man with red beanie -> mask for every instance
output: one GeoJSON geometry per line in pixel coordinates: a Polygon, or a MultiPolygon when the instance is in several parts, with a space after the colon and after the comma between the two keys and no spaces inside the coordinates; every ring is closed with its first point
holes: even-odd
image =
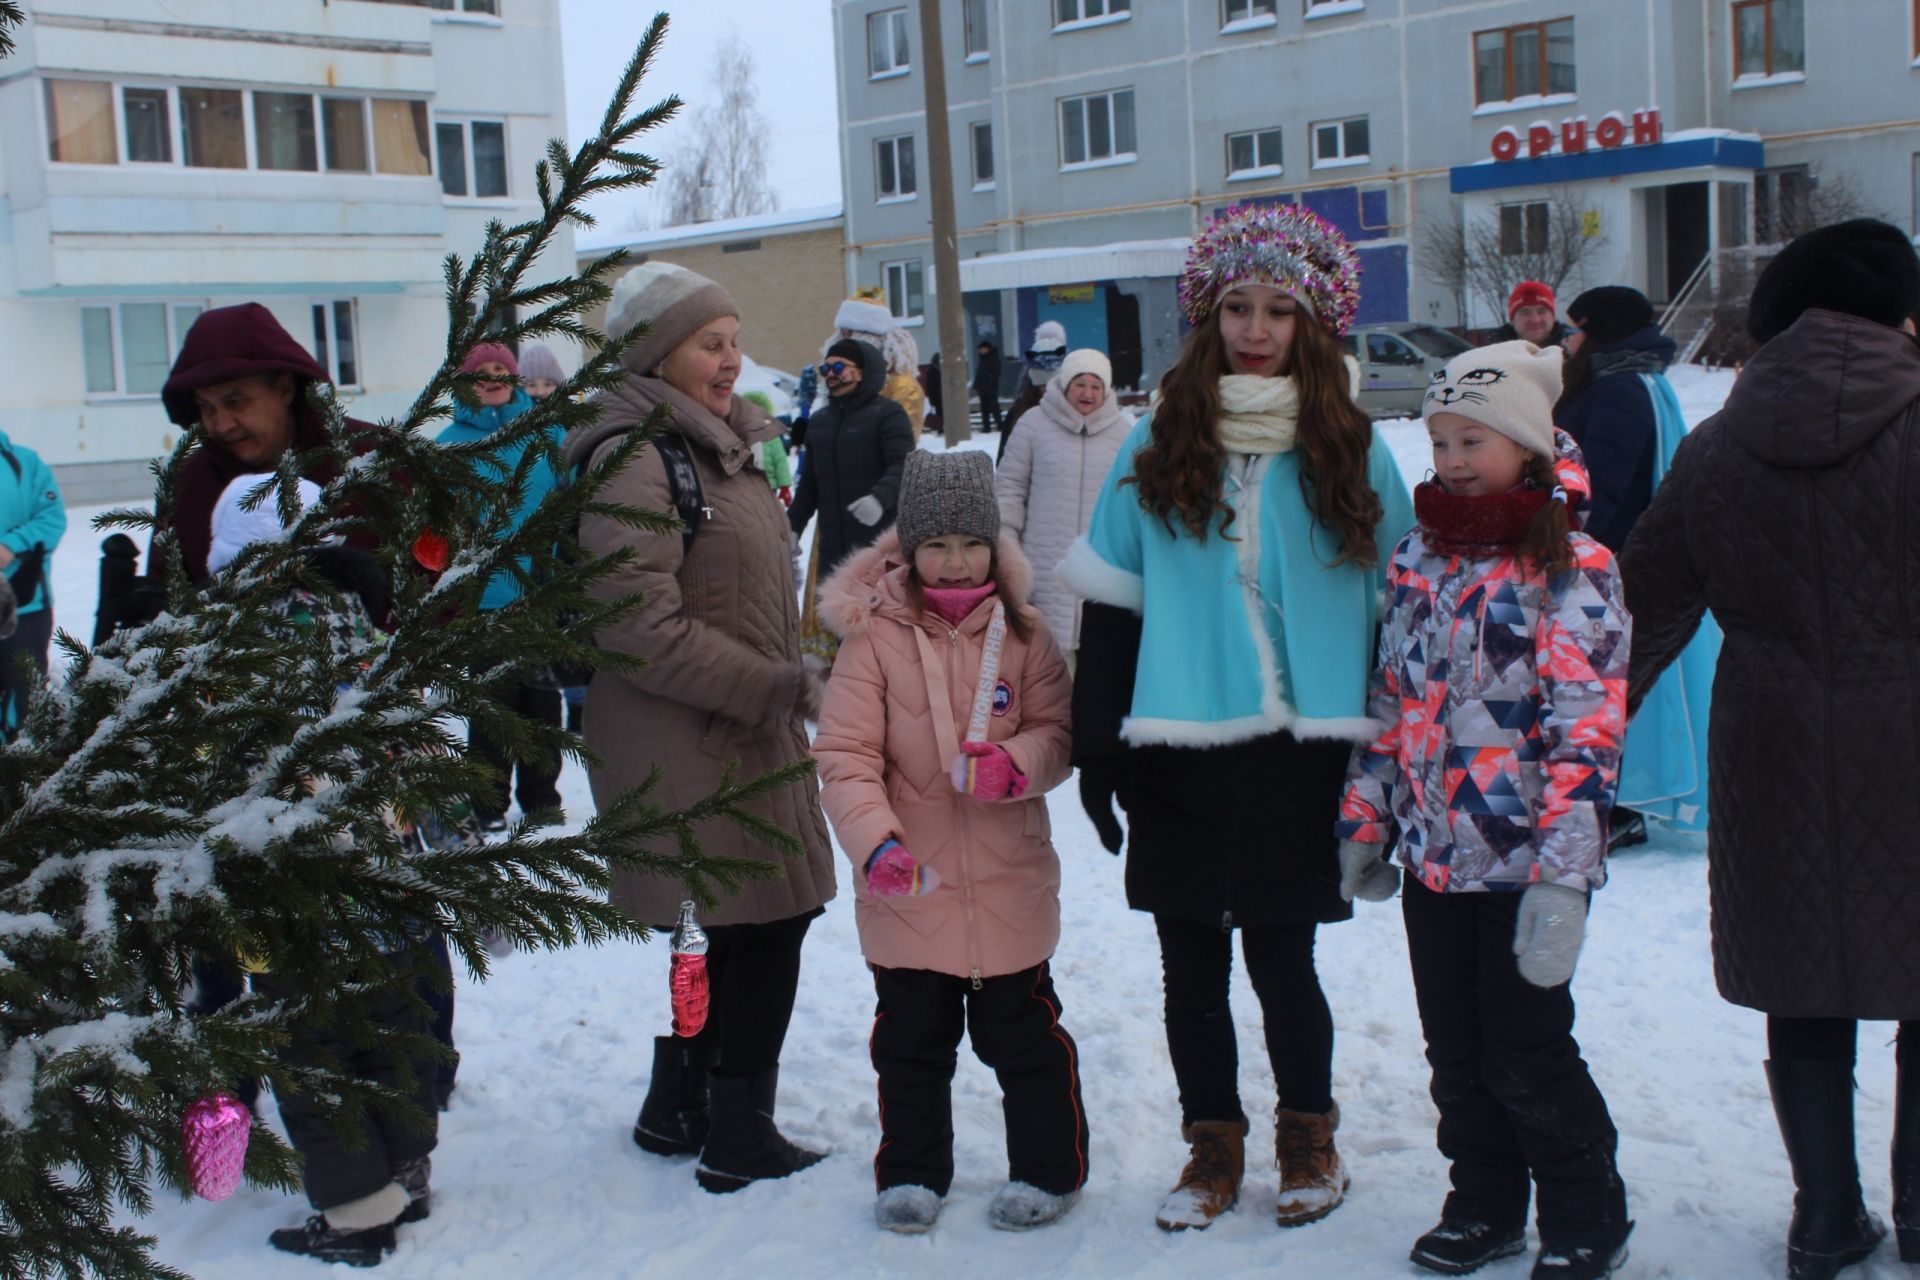
{"type": "MultiPolygon", "coordinates": [[[[325,442],[322,415],[308,403],[307,390],[315,382],[331,382],[326,372],[262,304],[248,303],[204,311],[191,326],[161,394],[169,419],[180,427],[203,426],[207,436],[182,470],[175,507],[168,518],[178,538],[186,572],[196,585],[207,579],[213,510],[222,492],[236,475],[272,471],[288,448],[313,449],[325,442]]],[[[323,458],[304,469],[304,477],[324,486],[338,474],[332,460],[323,458]]],[[[349,422],[354,431],[372,431],[371,423],[349,422]]],[[[149,573],[160,570],[149,554],[149,573]]]]}
{"type": "Polygon", "coordinates": [[[1490,343],[1518,340],[1524,340],[1540,347],[1562,344],[1567,330],[1556,318],[1556,300],[1553,289],[1539,281],[1526,280],[1519,283],[1510,294],[1507,305],[1508,323],[1495,331],[1490,343]]]}

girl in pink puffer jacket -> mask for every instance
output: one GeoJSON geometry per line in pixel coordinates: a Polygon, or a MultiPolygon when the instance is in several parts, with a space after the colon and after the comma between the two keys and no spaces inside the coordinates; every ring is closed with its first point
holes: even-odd
{"type": "Polygon", "coordinates": [[[875,1158],[878,1224],[900,1233],[930,1230],[953,1179],[951,1081],[963,1028],[980,1059],[995,1070],[1005,1097],[1010,1179],[988,1209],[994,1227],[1020,1231],[1052,1223],[1072,1206],[1087,1176],[1087,1137],[1074,1042],[1063,1027],[1047,964],[1059,935],[1058,869],[1043,794],[1068,776],[1070,676],[1040,613],[1025,602],[1032,572],[1012,538],[1001,538],[991,459],[979,452],[914,452],[906,460],[895,530],[848,560],[822,589],[820,613],[842,638],[815,740],[827,817],[856,868],[856,920],[879,1000],[870,1045],[879,1085],[882,1140],[875,1158]]]}

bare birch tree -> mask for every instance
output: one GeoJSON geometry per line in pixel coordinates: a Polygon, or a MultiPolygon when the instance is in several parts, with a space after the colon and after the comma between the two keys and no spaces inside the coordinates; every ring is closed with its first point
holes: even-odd
{"type": "Polygon", "coordinates": [[[1560,187],[1543,199],[1501,208],[1494,216],[1464,219],[1457,205],[1427,228],[1420,243],[1423,270],[1430,280],[1448,289],[1460,307],[1464,323],[1469,302],[1478,300],[1491,315],[1504,317],[1507,298],[1521,280],[1541,281],[1557,292],[1604,249],[1608,241],[1598,212],[1577,193],[1560,187]]]}
{"type": "Polygon", "coordinates": [[[693,115],[689,140],[672,157],[665,174],[666,224],[670,226],[748,216],[777,210],[778,200],[767,181],[767,134],[770,127],[758,104],[756,68],[751,51],[737,34],[729,34],[717,44],[708,80],[713,94],[693,115]]]}

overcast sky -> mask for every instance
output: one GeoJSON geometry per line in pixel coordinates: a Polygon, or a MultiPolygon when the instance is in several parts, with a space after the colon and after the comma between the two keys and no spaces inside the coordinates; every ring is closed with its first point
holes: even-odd
{"type": "MultiPolygon", "coordinates": [[[[597,126],[621,72],[655,13],[665,10],[672,20],[660,55],[639,91],[647,106],[672,93],[686,101],[683,119],[712,91],[706,81],[717,42],[731,31],[742,36],[755,58],[761,110],[768,120],[769,179],[784,210],[833,204],[841,199],[831,0],[560,0],[567,91],[569,140],[576,144],[597,126]]],[[[643,151],[668,160],[682,137],[683,124],[679,120],[643,138],[643,151]]],[[[630,208],[594,208],[605,230],[626,229],[630,208]]],[[[649,193],[636,200],[659,222],[649,193]]]]}

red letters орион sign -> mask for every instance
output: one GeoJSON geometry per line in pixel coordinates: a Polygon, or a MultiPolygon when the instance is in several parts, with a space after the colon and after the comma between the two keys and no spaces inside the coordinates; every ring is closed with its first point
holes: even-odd
{"type": "Polygon", "coordinates": [[[1524,134],[1511,126],[1500,129],[1491,139],[1491,153],[1495,161],[1504,162],[1519,158],[1524,150],[1526,158],[1538,158],[1553,154],[1556,141],[1561,154],[1575,154],[1587,151],[1591,146],[1610,150],[1625,145],[1649,145],[1661,141],[1661,123],[1659,109],[1636,110],[1630,121],[1619,112],[1609,112],[1590,130],[1585,116],[1563,119],[1557,133],[1546,121],[1538,121],[1528,126],[1524,134]]]}

